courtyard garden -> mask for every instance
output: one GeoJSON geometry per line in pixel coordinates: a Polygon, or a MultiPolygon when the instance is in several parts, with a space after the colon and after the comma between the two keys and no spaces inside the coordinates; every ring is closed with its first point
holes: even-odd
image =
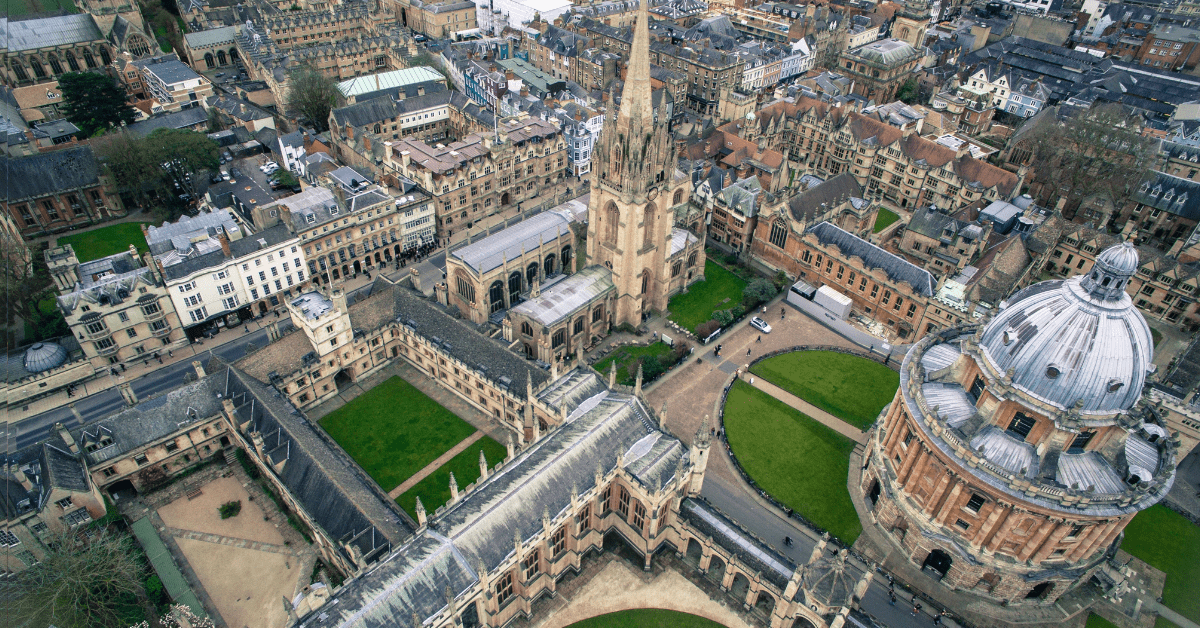
{"type": "Polygon", "coordinates": [[[81,233],[57,237],[58,246],[70,244],[81,263],[101,258],[128,250],[130,244],[134,245],[140,255],[149,250],[141,229],[142,223],[120,223],[81,233]]]}
{"type": "Polygon", "coordinates": [[[873,230],[874,233],[879,233],[900,219],[900,216],[896,213],[888,209],[879,207],[873,230]]]}
{"type": "Polygon", "coordinates": [[[567,628],[722,628],[722,624],[705,618],[675,611],[660,609],[636,609],[617,612],[594,617],[572,624],[567,628]]]}
{"type": "Polygon", "coordinates": [[[475,432],[476,428],[463,420],[401,378],[391,377],[319,421],[321,426],[386,492],[397,486],[475,432]]]}
{"type": "Polygon", "coordinates": [[[479,451],[483,451],[489,468],[493,467],[507,456],[506,447],[487,436],[483,436],[398,497],[395,501],[416,520],[415,504],[418,496],[430,515],[439,507],[447,503],[451,497],[449,486],[449,476],[452,471],[459,489],[462,490],[479,479],[479,451]]]}
{"type": "Polygon", "coordinates": [[[886,366],[866,358],[830,351],[798,351],[765,359],[753,365],[750,372],[859,428],[865,430],[873,423],[881,410],[893,399],[899,384],[899,374],[886,366]]]}
{"type": "Polygon", "coordinates": [[[619,347],[610,354],[593,365],[595,369],[603,375],[607,376],[611,367],[615,362],[617,383],[623,385],[631,385],[635,383],[638,365],[642,363],[644,383],[649,383],[665,372],[667,368],[676,364],[685,356],[689,348],[687,343],[676,339],[674,347],[660,341],[645,346],[629,345],[619,347]]]}
{"type": "Polygon", "coordinates": [[[677,294],[669,300],[668,307],[673,321],[685,329],[693,331],[700,325],[713,319],[714,312],[735,307],[742,302],[743,292],[747,285],[746,281],[710,259],[705,262],[705,280],[691,284],[686,293],[677,294]]]}
{"type": "Polygon", "coordinates": [[[848,545],[853,543],[861,532],[861,525],[847,489],[849,457],[856,443],[741,380],[736,380],[727,397],[724,409],[724,429],[730,446],[744,470],[759,486],[777,500],[848,545]]]}
{"type": "MultiPolygon", "coordinates": [[[[1121,549],[1167,574],[1162,597],[1163,604],[1195,622],[1200,623],[1200,596],[1196,595],[1200,588],[1200,528],[1164,505],[1159,504],[1138,513],[1125,529],[1121,549]]],[[[1159,628],[1174,625],[1160,617],[1157,624],[1159,628]]]]}

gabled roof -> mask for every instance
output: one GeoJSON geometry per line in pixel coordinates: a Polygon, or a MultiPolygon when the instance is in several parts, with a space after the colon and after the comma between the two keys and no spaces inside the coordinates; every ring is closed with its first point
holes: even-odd
{"type": "Polygon", "coordinates": [[[16,158],[0,156],[0,169],[7,174],[0,182],[0,196],[12,202],[83,188],[99,185],[100,166],[96,159],[90,146],[81,146],[16,158]]]}
{"type": "Polygon", "coordinates": [[[819,217],[826,212],[847,203],[852,203],[854,199],[861,200],[863,192],[861,187],[849,172],[844,172],[795,196],[788,203],[789,211],[794,220],[807,222],[819,217]]]}
{"type": "Polygon", "coordinates": [[[11,21],[7,18],[0,18],[0,32],[5,35],[4,47],[9,53],[82,43],[103,41],[104,37],[92,16],[87,13],[75,14],[31,20],[11,21]]]}
{"type": "Polygon", "coordinates": [[[927,297],[932,297],[935,293],[936,282],[929,272],[879,247],[853,235],[828,222],[822,222],[807,230],[806,235],[812,233],[822,245],[836,245],[843,256],[861,258],[864,269],[871,270],[878,268],[884,270],[890,280],[906,283],[912,287],[913,291],[927,297]]]}
{"type": "MultiPolygon", "coordinates": [[[[597,467],[606,474],[615,467],[618,451],[624,454],[624,468],[641,484],[651,487],[671,481],[678,462],[686,457],[686,448],[674,437],[656,429],[648,411],[636,397],[604,390],[571,409],[567,421],[518,455],[443,512],[431,517],[427,528],[404,544],[370,571],[343,586],[319,611],[302,619],[309,628],[340,626],[352,622],[361,628],[380,628],[410,623],[415,615],[420,622],[438,613],[446,604],[446,589],[455,596],[479,582],[479,569],[493,571],[514,551],[514,539],[528,539],[542,531],[542,512],[555,519],[572,506],[571,490],[583,493],[594,487],[597,467]]],[[[439,504],[425,504],[431,511],[439,504]]]]}

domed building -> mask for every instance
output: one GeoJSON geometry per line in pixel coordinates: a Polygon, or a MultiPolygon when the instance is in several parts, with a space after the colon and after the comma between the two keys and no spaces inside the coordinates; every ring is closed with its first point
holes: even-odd
{"type": "Polygon", "coordinates": [[[873,432],[859,487],[871,512],[871,521],[910,561],[951,588],[1009,604],[1048,604],[1091,576],[1133,516],[1165,497],[1174,479],[1178,438],[1170,438],[1152,409],[1138,403],[1147,375],[1153,371],[1151,331],[1123,289],[1139,265],[1134,246],[1124,243],[1102,252],[1090,274],[1033,285],[1015,294],[987,324],[952,328],[926,337],[910,349],[901,368],[900,387],[881,424],[873,432]]]}

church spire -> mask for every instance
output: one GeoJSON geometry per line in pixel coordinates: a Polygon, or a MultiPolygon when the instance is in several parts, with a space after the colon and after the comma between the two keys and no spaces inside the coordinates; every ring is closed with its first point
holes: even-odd
{"type": "Polygon", "coordinates": [[[621,129],[628,129],[631,121],[638,118],[645,120],[651,119],[653,106],[650,77],[649,38],[648,24],[649,20],[648,8],[649,0],[642,0],[639,7],[627,71],[618,118],[618,123],[621,129]]]}

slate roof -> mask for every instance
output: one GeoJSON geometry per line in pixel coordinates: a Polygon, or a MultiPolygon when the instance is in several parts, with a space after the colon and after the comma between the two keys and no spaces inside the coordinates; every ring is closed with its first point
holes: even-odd
{"type": "Polygon", "coordinates": [[[764,578],[781,589],[785,589],[796,568],[796,564],[744,528],[738,523],[704,501],[689,497],[682,500],[680,507],[680,516],[688,521],[691,526],[711,538],[717,544],[737,557],[740,563],[748,567],[750,572],[760,572],[764,578]]]}
{"type": "Polygon", "coordinates": [[[849,172],[844,172],[792,198],[788,203],[791,216],[798,221],[810,221],[820,216],[826,212],[847,203],[853,203],[857,199],[861,204],[863,191],[861,187],[849,172]]]}
{"type": "Polygon", "coordinates": [[[86,492],[90,490],[90,486],[84,466],[76,456],[49,443],[43,443],[42,448],[42,469],[45,476],[45,484],[50,487],[63,489],[78,492],[86,492]]]}
{"type": "Polygon", "coordinates": [[[479,581],[478,569],[495,570],[514,550],[514,538],[528,539],[542,531],[541,512],[557,518],[570,508],[572,487],[583,493],[594,487],[597,466],[607,473],[616,465],[616,452],[625,452],[624,463],[637,480],[648,486],[671,481],[678,461],[686,456],[686,449],[677,439],[656,429],[646,409],[636,397],[604,390],[573,409],[566,422],[535,443],[446,510],[430,518],[430,525],[361,577],[347,583],[321,609],[300,620],[306,627],[355,626],[361,628],[380,628],[410,623],[414,615],[421,621],[438,613],[446,604],[446,589],[456,596],[479,581]]]}
{"type": "MultiPolygon", "coordinates": [[[[397,288],[392,291],[395,296],[395,319],[424,337],[439,344],[446,353],[468,365],[473,365],[480,369],[486,377],[504,386],[511,386],[512,382],[523,383],[528,372],[536,388],[549,379],[549,375],[540,369],[531,368],[531,364],[494,339],[483,335],[463,321],[456,319],[436,304],[405,288],[397,288]]],[[[377,281],[375,289],[382,285],[377,281]]]]}
{"type": "Polygon", "coordinates": [[[264,437],[264,449],[272,464],[285,466],[276,474],[306,511],[328,535],[337,541],[355,546],[369,563],[383,556],[411,533],[412,529],[392,502],[341,450],[337,448],[276,391],[233,368],[229,368],[227,377],[209,375],[205,380],[215,379],[222,385],[225,396],[234,402],[239,423],[247,422],[264,437]]]}
{"type": "Polygon", "coordinates": [[[206,123],[208,118],[206,110],[202,107],[192,107],[179,111],[157,116],[128,125],[126,129],[140,137],[144,137],[161,128],[174,129],[187,129],[206,123]]]}
{"type": "Polygon", "coordinates": [[[189,48],[195,49],[218,45],[231,45],[235,42],[236,32],[236,27],[232,26],[223,27],[185,34],[184,39],[189,48]]]}
{"type": "Polygon", "coordinates": [[[1200,221],[1200,182],[1190,180],[1155,171],[1152,178],[1133,193],[1133,200],[1144,205],[1168,212],[1192,221],[1200,221]]]}
{"type": "Polygon", "coordinates": [[[5,34],[3,49],[11,52],[15,52],[90,42],[103,41],[104,37],[92,16],[87,13],[75,14],[31,20],[11,21],[6,18],[0,18],[0,33],[5,34]]]}
{"type": "Polygon", "coordinates": [[[186,426],[212,417],[221,411],[221,399],[217,396],[224,388],[224,373],[209,372],[205,378],[179,387],[153,398],[142,400],[137,404],[72,431],[72,435],[83,450],[90,443],[99,443],[105,435],[112,439],[112,445],[84,454],[90,465],[94,466],[119,457],[127,452],[164,438],[186,426]]]}
{"type": "Polygon", "coordinates": [[[0,169],[8,175],[0,180],[0,197],[13,202],[99,185],[100,166],[90,146],[81,146],[47,152],[14,159],[6,156],[0,156],[0,169]]]}
{"type": "Polygon", "coordinates": [[[807,230],[806,235],[812,233],[822,245],[836,245],[842,255],[859,257],[862,261],[863,267],[867,269],[883,269],[889,278],[894,281],[907,283],[919,294],[928,297],[934,296],[936,283],[932,275],[927,271],[879,247],[853,235],[828,222],[822,222],[807,230]]]}

